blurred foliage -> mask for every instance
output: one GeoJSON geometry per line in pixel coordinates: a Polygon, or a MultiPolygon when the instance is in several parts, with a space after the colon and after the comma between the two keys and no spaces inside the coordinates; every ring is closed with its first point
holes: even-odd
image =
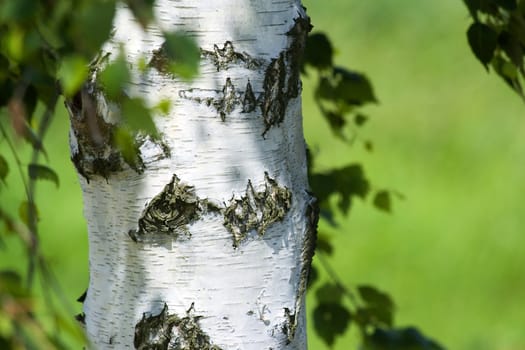
{"type": "Polygon", "coordinates": [[[467,36],[468,42],[475,56],[488,71],[490,66],[513,90],[525,100],[525,95],[522,87],[525,79],[524,53],[525,47],[525,1],[521,0],[464,0],[474,21],[467,30],[467,36]]]}
{"type": "MultiPolygon", "coordinates": [[[[333,281],[318,286],[315,291],[318,306],[313,310],[314,328],[328,346],[332,347],[337,337],[343,335],[352,324],[357,327],[361,336],[361,349],[368,350],[390,349],[437,350],[443,348],[434,341],[428,338],[415,328],[394,328],[394,303],[388,295],[371,286],[363,285],[351,289],[343,285],[339,276],[329,265],[324,255],[333,255],[334,249],[329,237],[321,232],[318,236],[316,255],[333,281]]],[[[353,126],[355,134],[357,128],[362,127],[368,119],[359,108],[364,105],[377,102],[372,85],[365,75],[333,64],[333,48],[330,40],[325,33],[312,33],[307,40],[302,70],[305,75],[314,70],[317,76],[317,83],[314,99],[334,135],[344,141],[349,142],[346,125],[350,122],[353,126]]],[[[354,198],[366,199],[372,188],[361,164],[350,164],[341,168],[323,172],[313,172],[315,158],[309,151],[309,180],[311,187],[319,202],[321,219],[326,221],[331,225],[337,225],[333,218],[336,212],[348,215],[354,198]],[[337,197],[336,207],[331,199],[337,197]]],[[[372,204],[378,209],[387,212],[392,210],[392,192],[382,189],[375,191],[372,204]]],[[[309,288],[314,288],[317,271],[313,270],[309,288]]],[[[366,141],[362,143],[367,151],[372,149],[370,141],[366,141]]]]}

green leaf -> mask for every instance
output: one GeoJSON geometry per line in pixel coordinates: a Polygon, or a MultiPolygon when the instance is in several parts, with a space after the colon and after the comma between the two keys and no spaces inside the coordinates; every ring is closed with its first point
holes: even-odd
{"type": "Polygon", "coordinates": [[[370,189],[369,183],[360,164],[352,164],[343,168],[330,171],[331,172],[312,174],[309,179],[311,187],[318,200],[322,204],[335,194],[339,194],[339,207],[345,214],[349,211],[353,197],[365,198],[370,189]]]}
{"type": "Polygon", "coordinates": [[[494,0],[497,5],[504,9],[509,11],[513,11],[517,9],[517,1],[515,0],[494,0]]]}
{"type": "Polygon", "coordinates": [[[32,215],[37,222],[39,219],[39,213],[37,208],[35,204],[33,202],[32,209],[31,211],[30,209],[30,205],[28,201],[23,201],[20,205],[18,209],[18,212],[19,216],[23,223],[24,223],[29,227],[30,225],[32,215]]]}
{"type": "Polygon", "coordinates": [[[77,55],[71,55],[64,58],[61,63],[58,73],[59,78],[61,82],[62,90],[65,96],[69,98],[78,92],[80,88],[86,79],[88,75],[88,63],[84,57],[77,55]]]}
{"type": "Polygon", "coordinates": [[[197,75],[198,73],[200,58],[200,50],[195,41],[183,33],[173,32],[173,33],[164,33],[165,41],[160,49],[160,50],[154,52],[153,60],[149,63],[161,72],[165,73],[169,72],[185,79],[190,79],[197,75]]]}
{"type": "Polygon", "coordinates": [[[9,172],[9,167],[7,162],[5,158],[0,154],[0,180],[5,183],[5,179],[7,176],[9,172]]]}
{"type": "MultiPolygon", "coordinates": [[[[4,80],[0,80],[0,108],[6,106],[13,93],[14,87],[13,81],[11,79],[7,78],[4,80]]],[[[3,56],[0,56],[0,60],[1,58],[3,56]]],[[[0,64],[2,64],[1,60],[0,64]]]]}
{"type": "Polygon", "coordinates": [[[77,49],[87,57],[93,57],[100,49],[103,43],[109,39],[113,26],[112,24],[116,9],[115,6],[115,1],[91,0],[89,1],[83,1],[77,10],[73,12],[74,16],[72,20],[73,26],[71,32],[72,38],[71,40],[77,49]]]}
{"type": "Polygon", "coordinates": [[[347,103],[360,105],[369,102],[378,102],[374,94],[372,86],[368,79],[364,74],[347,70],[337,66],[334,70],[334,76],[338,83],[336,88],[336,92],[339,98],[347,102],[347,103]]]}
{"type": "Polygon", "coordinates": [[[384,308],[393,309],[394,305],[391,299],[387,294],[382,292],[371,286],[367,285],[358,286],[358,292],[362,300],[368,305],[378,306],[384,308]]]}
{"type": "Polygon", "coordinates": [[[102,85],[105,93],[109,99],[117,101],[121,100],[124,94],[124,90],[126,86],[130,81],[130,74],[127,62],[124,57],[123,53],[120,53],[116,60],[108,64],[100,74],[99,76],[100,82],[102,85]]]}
{"type": "Polygon", "coordinates": [[[158,132],[154,123],[151,116],[150,110],[146,106],[144,100],[140,98],[132,98],[130,99],[125,99],[122,104],[122,113],[124,121],[127,126],[134,131],[141,131],[153,137],[158,137],[158,132]]]}
{"type": "Polygon", "coordinates": [[[153,0],[126,0],[127,5],[131,10],[136,19],[137,19],[143,28],[146,28],[148,25],[154,18],[153,6],[155,1],[153,0]]]}
{"type": "Polygon", "coordinates": [[[38,150],[44,154],[47,158],[47,153],[43,147],[43,143],[42,142],[38,137],[38,136],[30,126],[26,123],[24,126],[23,134],[22,135],[25,140],[29,143],[30,143],[33,148],[33,149],[38,150]]]}
{"type": "Polygon", "coordinates": [[[323,339],[326,344],[330,346],[334,344],[336,337],[343,335],[347,330],[351,321],[351,314],[346,307],[338,303],[320,303],[314,310],[313,316],[314,322],[314,327],[319,336],[323,339]]]}
{"type": "Polygon", "coordinates": [[[50,168],[49,167],[37,164],[29,164],[28,167],[28,173],[30,178],[34,180],[47,180],[52,181],[58,188],[59,186],[59,180],[58,176],[55,171],[50,168]]]}
{"type": "Polygon", "coordinates": [[[331,283],[326,283],[317,289],[316,294],[317,301],[320,303],[340,303],[343,296],[344,291],[341,286],[331,283]]]}
{"type": "Polygon", "coordinates": [[[23,100],[25,112],[25,117],[29,123],[30,122],[31,122],[33,116],[36,109],[38,98],[38,94],[36,89],[33,85],[29,85],[26,89],[24,95],[23,100]]]}
{"type": "Polygon", "coordinates": [[[33,17],[38,8],[38,1],[34,0],[17,0],[15,1],[3,1],[0,4],[0,22],[6,22],[19,23],[28,20],[33,17]]]}
{"type": "Polygon", "coordinates": [[[419,350],[444,350],[444,348],[436,342],[423,334],[416,328],[412,327],[405,327],[407,328],[395,329],[389,329],[375,328],[372,334],[366,334],[363,350],[382,350],[386,349],[391,350],[404,350],[408,349],[419,350]]]}
{"type": "Polygon", "coordinates": [[[478,22],[474,22],[469,28],[467,32],[467,36],[468,42],[474,54],[478,59],[485,67],[488,70],[487,64],[491,61],[495,50],[497,46],[498,35],[492,28],[485,24],[478,22]]]}
{"type": "Polygon", "coordinates": [[[498,40],[499,45],[501,48],[516,67],[522,67],[524,60],[524,50],[518,38],[508,31],[504,31],[500,33],[498,40]]]}
{"type": "Polygon", "coordinates": [[[13,296],[18,297],[26,297],[30,295],[25,287],[24,289],[22,278],[19,273],[11,270],[0,270],[0,295],[4,294],[5,295],[13,296]]]}
{"type": "Polygon", "coordinates": [[[360,113],[357,113],[354,118],[354,123],[358,126],[362,126],[367,122],[369,118],[366,116],[360,113]]]}
{"type": "Polygon", "coordinates": [[[311,266],[308,276],[307,287],[308,289],[312,288],[312,287],[319,278],[319,273],[315,266],[311,266]]]}
{"type": "Polygon", "coordinates": [[[326,234],[318,233],[318,235],[316,245],[316,249],[328,255],[332,255],[334,248],[331,242],[330,243],[330,239],[326,234]]]}
{"type": "Polygon", "coordinates": [[[377,209],[387,212],[391,212],[391,197],[389,192],[385,190],[381,190],[376,193],[374,197],[373,204],[377,209]]]}
{"type": "Polygon", "coordinates": [[[304,63],[312,66],[318,69],[323,69],[328,68],[332,66],[332,62],[333,50],[331,43],[327,36],[323,33],[315,33],[311,34],[307,37],[304,55],[304,63]]]}
{"type": "Polygon", "coordinates": [[[389,327],[393,326],[393,310],[376,306],[359,307],[355,313],[355,321],[360,327],[365,329],[372,325],[379,325],[389,327]]]}
{"type": "Polygon", "coordinates": [[[139,166],[138,152],[133,135],[130,133],[128,129],[120,127],[121,128],[117,128],[113,136],[113,141],[114,143],[120,151],[123,158],[126,163],[131,167],[135,169],[139,166]]]}

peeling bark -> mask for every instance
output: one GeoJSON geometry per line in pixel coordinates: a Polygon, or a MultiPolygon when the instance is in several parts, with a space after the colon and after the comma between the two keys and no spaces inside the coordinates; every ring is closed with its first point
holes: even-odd
{"type": "Polygon", "coordinates": [[[282,220],[290,208],[291,204],[291,193],[287,188],[279,187],[275,180],[270,178],[265,172],[265,187],[263,191],[255,191],[255,190],[250,180],[248,183],[245,196],[232,200],[230,205],[225,208],[224,215],[224,225],[231,233],[233,237],[233,246],[238,247],[241,242],[245,239],[249,231],[256,230],[259,236],[263,236],[269,226],[275,222],[282,220]]]}
{"type": "Polygon", "coordinates": [[[195,195],[193,187],[182,184],[177,176],[173,175],[171,182],[164,187],[163,191],[153,198],[147,206],[138,222],[138,231],[133,230],[129,231],[129,235],[135,242],[154,241],[158,241],[161,234],[172,236],[175,240],[181,234],[190,236],[187,226],[198,219],[201,211],[199,207],[198,199],[195,195]]]}

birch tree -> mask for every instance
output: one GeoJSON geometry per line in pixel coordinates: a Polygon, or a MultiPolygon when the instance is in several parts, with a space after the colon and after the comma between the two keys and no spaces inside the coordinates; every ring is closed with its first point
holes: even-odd
{"type": "Polygon", "coordinates": [[[299,0],[271,1],[225,0],[206,2],[161,0],[154,5],[155,23],[144,29],[128,7],[118,7],[114,22],[114,34],[90,69],[88,80],[80,92],[66,101],[71,120],[71,155],[78,172],[84,199],[84,213],[88,224],[90,277],[82,315],[91,349],[185,349],[306,349],[304,298],[307,278],[314,247],[317,212],[314,199],[308,190],[305,147],[302,130],[299,66],[306,36],[310,28],[309,19],[299,0]],[[153,119],[158,135],[142,132],[132,134],[131,143],[136,152],[131,155],[114,143],[122,124],[141,107],[132,103],[141,96],[145,98],[147,107],[169,100],[172,107],[166,115],[155,115],[153,119]],[[170,60],[185,52],[171,52],[168,32],[193,38],[199,47],[201,59],[198,76],[190,82],[170,71],[170,60]],[[109,98],[101,75],[104,67],[122,56],[132,66],[124,102],[109,98]],[[149,69],[139,69],[141,60],[149,69]]]}

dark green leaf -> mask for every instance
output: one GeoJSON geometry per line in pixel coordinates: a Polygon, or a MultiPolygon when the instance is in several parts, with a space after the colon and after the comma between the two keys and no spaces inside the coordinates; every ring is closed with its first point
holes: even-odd
{"type": "Polygon", "coordinates": [[[103,43],[109,39],[112,28],[112,24],[116,9],[114,1],[91,0],[82,2],[77,11],[74,11],[75,16],[72,20],[73,26],[71,33],[72,37],[71,41],[78,50],[89,58],[93,57],[100,49],[103,43]]]}
{"type": "Polygon", "coordinates": [[[333,49],[329,39],[324,33],[315,33],[308,36],[306,41],[306,45],[304,55],[304,63],[312,66],[318,69],[323,69],[331,67],[332,63],[333,49]]]}
{"type": "Polygon", "coordinates": [[[318,279],[319,278],[319,274],[317,268],[316,270],[315,266],[311,266],[308,276],[307,287],[309,289],[313,286],[318,279]]]}
{"type": "Polygon", "coordinates": [[[396,329],[389,329],[375,328],[373,333],[371,335],[367,335],[365,339],[364,350],[382,350],[386,349],[391,350],[444,350],[444,348],[436,342],[422,334],[420,331],[413,327],[406,327],[408,328],[396,329]]]}
{"type": "Polygon", "coordinates": [[[341,67],[336,67],[334,70],[334,77],[337,82],[336,91],[337,96],[342,100],[350,104],[359,105],[370,102],[378,102],[374,94],[372,86],[368,79],[364,74],[347,70],[341,67]]]}
{"type": "Polygon", "coordinates": [[[116,58],[116,60],[108,64],[99,75],[100,82],[106,95],[112,100],[117,101],[121,100],[124,94],[124,90],[127,85],[130,81],[130,74],[127,63],[122,53],[116,58]]]}
{"type": "Polygon", "coordinates": [[[357,164],[352,164],[340,169],[333,170],[326,173],[311,174],[310,179],[310,184],[314,193],[322,205],[332,194],[339,194],[339,208],[346,214],[350,208],[352,197],[357,197],[364,198],[368,194],[370,186],[368,181],[365,177],[364,172],[361,166],[357,164]]]}
{"type": "Polygon", "coordinates": [[[0,108],[6,106],[13,93],[13,89],[14,89],[12,80],[8,78],[5,78],[5,80],[0,79],[0,108]]]}
{"type": "Polygon", "coordinates": [[[5,158],[0,154],[0,180],[4,182],[5,182],[5,179],[9,172],[9,167],[7,162],[5,158]]]}
{"type": "Polygon", "coordinates": [[[471,15],[477,22],[478,19],[477,11],[480,10],[480,0],[463,0],[469,11],[471,15]]]}
{"type": "Polygon", "coordinates": [[[47,180],[52,181],[58,188],[59,186],[59,180],[58,176],[55,171],[50,168],[49,167],[37,164],[29,164],[28,169],[28,173],[30,178],[34,180],[47,180]]]}
{"type": "Polygon", "coordinates": [[[0,21],[3,22],[19,23],[30,19],[35,13],[38,7],[38,1],[34,0],[17,0],[15,1],[2,1],[0,4],[0,21]]]}
{"type": "Polygon", "coordinates": [[[485,24],[479,22],[475,22],[468,28],[467,34],[468,42],[474,54],[483,65],[488,69],[487,65],[492,59],[495,50],[497,46],[498,35],[492,28],[485,24]]]}
{"type": "Polygon", "coordinates": [[[367,305],[372,306],[376,306],[389,309],[393,309],[394,305],[390,297],[386,294],[382,292],[371,286],[366,285],[362,285],[357,288],[361,298],[367,305]]]}
{"type": "Polygon", "coordinates": [[[71,55],[63,58],[58,74],[60,81],[61,81],[62,91],[67,98],[71,97],[78,92],[88,75],[88,62],[82,56],[76,55],[71,55]]]}
{"type": "Polygon", "coordinates": [[[351,314],[346,307],[338,303],[321,303],[315,308],[313,316],[314,322],[314,327],[319,336],[330,346],[334,344],[336,337],[344,334],[351,322],[351,314]]]}
{"type": "Polygon", "coordinates": [[[344,291],[341,286],[331,283],[326,283],[317,289],[316,293],[317,301],[320,303],[340,303],[343,296],[344,291]]]}
{"type": "Polygon", "coordinates": [[[515,0],[494,0],[497,5],[509,11],[512,11],[517,9],[517,1],[515,0]]]}
{"type": "Polygon", "coordinates": [[[148,25],[154,18],[153,6],[155,1],[153,0],[126,0],[126,3],[133,13],[135,17],[139,22],[143,28],[146,28],[148,25]]]}
{"type": "Polygon", "coordinates": [[[47,154],[44,148],[43,149],[43,144],[31,127],[29,127],[26,122],[24,126],[23,134],[22,135],[25,140],[30,143],[33,148],[40,151],[45,155],[47,156],[47,154]]]}
{"type": "Polygon", "coordinates": [[[26,88],[23,99],[25,111],[25,115],[26,119],[30,122],[32,119],[35,110],[37,105],[37,91],[35,87],[31,85],[30,85],[26,88]]]}
{"type": "Polygon", "coordinates": [[[37,208],[35,204],[31,206],[28,201],[23,201],[20,205],[18,209],[18,212],[19,216],[23,223],[24,223],[29,227],[32,225],[30,224],[33,220],[38,221],[39,219],[39,213],[37,208]]]}
{"type": "Polygon", "coordinates": [[[514,35],[507,31],[504,31],[499,34],[498,43],[505,53],[515,66],[522,67],[523,65],[524,57],[523,59],[524,53],[523,48],[518,38],[517,39],[514,35]]]}
{"type": "Polygon", "coordinates": [[[354,118],[354,123],[358,126],[362,126],[368,121],[368,117],[360,113],[357,113],[354,118]]]}
{"type": "Polygon", "coordinates": [[[155,52],[151,64],[160,71],[165,73],[167,71],[186,79],[189,79],[198,74],[198,71],[200,59],[200,50],[195,41],[186,35],[186,34],[174,32],[175,33],[164,33],[165,41],[160,50],[155,52]]]}
{"type": "Polygon", "coordinates": [[[5,294],[10,296],[21,297],[25,297],[29,295],[27,291],[23,286],[23,282],[22,278],[19,273],[11,270],[0,270],[0,295],[5,294]]]}
{"type": "Polygon", "coordinates": [[[130,99],[125,99],[122,104],[122,114],[126,125],[130,127],[134,131],[141,131],[153,137],[158,137],[158,132],[154,123],[151,116],[150,111],[146,106],[144,101],[140,98],[132,98],[130,99]]]}
{"type": "Polygon", "coordinates": [[[120,151],[122,156],[124,160],[128,165],[134,169],[138,168],[139,166],[138,150],[136,145],[134,139],[133,135],[125,128],[118,128],[115,132],[113,136],[114,137],[113,141],[120,151]]]}
{"type": "Polygon", "coordinates": [[[376,208],[383,211],[387,212],[391,212],[391,197],[389,192],[385,190],[381,190],[376,193],[374,197],[373,203],[376,208]]]}
{"type": "Polygon", "coordinates": [[[317,239],[316,245],[316,249],[328,255],[332,254],[334,249],[333,246],[329,240],[329,236],[319,233],[317,239]]]}
{"type": "Polygon", "coordinates": [[[372,325],[375,326],[381,325],[382,326],[391,327],[393,324],[393,310],[377,306],[368,306],[366,307],[361,307],[356,310],[355,317],[355,321],[361,328],[365,329],[372,325]]]}

